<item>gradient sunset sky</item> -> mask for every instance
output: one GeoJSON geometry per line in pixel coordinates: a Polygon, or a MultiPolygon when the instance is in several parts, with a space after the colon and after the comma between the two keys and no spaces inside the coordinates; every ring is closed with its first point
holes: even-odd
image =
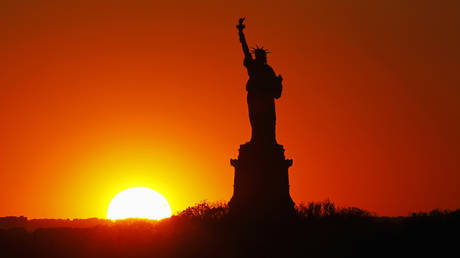
{"type": "Polygon", "coordinates": [[[290,172],[291,195],[296,203],[330,199],[340,206],[354,206],[385,215],[406,215],[412,211],[460,208],[460,1],[311,1],[305,0],[261,1],[35,1],[2,1],[0,12],[0,216],[22,215],[34,218],[72,218],[105,217],[108,204],[114,195],[128,187],[145,186],[164,194],[175,213],[204,199],[211,201],[228,201],[232,194],[234,172],[228,159],[237,157],[239,145],[249,140],[250,128],[247,110],[245,84],[248,77],[235,26],[239,17],[247,16],[246,35],[250,46],[263,46],[271,50],[267,61],[284,79],[284,94],[277,102],[277,141],[286,147],[286,156],[295,160],[290,172]]]}

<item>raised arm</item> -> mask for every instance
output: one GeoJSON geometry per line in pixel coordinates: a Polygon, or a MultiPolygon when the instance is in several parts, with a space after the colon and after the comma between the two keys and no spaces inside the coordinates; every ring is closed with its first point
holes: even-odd
{"type": "Polygon", "coordinates": [[[247,44],[243,30],[245,27],[245,25],[243,23],[245,18],[240,18],[239,20],[239,24],[236,26],[239,32],[239,39],[242,45],[242,47],[245,57],[245,59],[249,59],[252,60],[252,56],[249,50],[249,48],[247,44]]]}

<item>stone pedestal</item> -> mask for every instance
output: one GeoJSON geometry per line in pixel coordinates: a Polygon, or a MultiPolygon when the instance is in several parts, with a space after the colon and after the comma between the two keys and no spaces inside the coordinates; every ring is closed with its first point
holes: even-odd
{"type": "Polygon", "coordinates": [[[289,180],[288,169],[292,164],[292,160],[285,158],[283,146],[278,144],[270,146],[259,145],[251,143],[247,143],[240,146],[238,159],[231,159],[231,165],[235,168],[234,185],[234,193],[229,203],[230,213],[234,215],[253,216],[257,218],[286,216],[291,215],[294,210],[294,203],[291,198],[289,191],[289,180]]]}

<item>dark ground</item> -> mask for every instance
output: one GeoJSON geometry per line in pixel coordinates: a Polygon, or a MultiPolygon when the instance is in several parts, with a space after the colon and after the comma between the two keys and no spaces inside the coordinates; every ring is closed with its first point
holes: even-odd
{"type": "Polygon", "coordinates": [[[289,218],[270,220],[261,214],[261,219],[251,221],[246,219],[237,219],[228,215],[228,209],[226,205],[202,203],[187,209],[178,215],[158,222],[143,220],[128,220],[113,222],[100,219],[74,220],[29,220],[23,217],[0,218],[0,257],[183,257],[428,257],[454,257],[458,254],[460,239],[460,210],[452,211],[434,210],[428,213],[418,213],[405,217],[379,217],[357,208],[346,208],[338,209],[329,201],[297,206],[298,214],[289,218]]]}

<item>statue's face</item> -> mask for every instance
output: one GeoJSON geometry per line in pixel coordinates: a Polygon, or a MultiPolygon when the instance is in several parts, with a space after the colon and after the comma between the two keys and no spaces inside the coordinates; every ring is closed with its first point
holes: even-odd
{"type": "Polygon", "coordinates": [[[255,59],[256,63],[263,64],[267,63],[267,60],[266,55],[258,55],[254,56],[256,57],[255,59]]]}

